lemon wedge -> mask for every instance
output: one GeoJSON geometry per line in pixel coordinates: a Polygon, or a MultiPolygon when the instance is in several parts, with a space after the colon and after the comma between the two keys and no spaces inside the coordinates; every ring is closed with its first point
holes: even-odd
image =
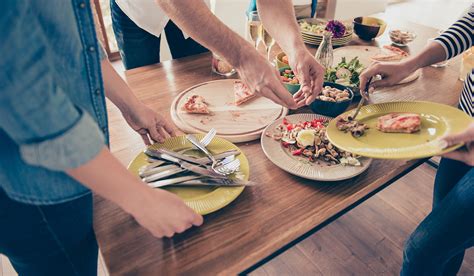
{"type": "Polygon", "coordinates": [[[313,146],[314,144],[314,142],[315,134],[313,130],[305,129],[307,130],[301,130],[298,134],[296,138],[297,142],[303,147],[313,146]]]}

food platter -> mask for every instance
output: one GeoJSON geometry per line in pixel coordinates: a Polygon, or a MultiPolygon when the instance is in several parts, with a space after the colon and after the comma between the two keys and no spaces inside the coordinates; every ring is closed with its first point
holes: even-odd
{"type": "MultiPolygon", "coordinates": [[[[264,152],[268,159],[283,170],[294,175],[312,180],[325,181],[337,181],[352,178],[364,172],[370,165],[373,159],[367,158],[360,158],[359,160],[362,166],[352,166],[339,164],[330,166],[325,163],[315,163],[307,162],[298,156],[294,156],[277,141],[267,135],[283,122],[283,117],[268,126],[262,134],[261,141],[261,145],[264,152]]],[[[332,119],[328,117],[316,114],[295,114],[284,117],[293,122],[300,122],[311,121],[315,119],[332,119]]]]}
{"type": "Polygon", "coordinates": [[[171,117],[174,123],[183,131],[187,133],[206,133],[213,128],[217,130],[217,135],[232,142],[244,142],[254,140],[259,138],[264,128],[273,121],[284,116],[288,113],[288,109],[276,104],[267,98],[262,97],[258,97],[237,107],[234,103],[234,79],[225,79],[206,82],[194,86],[183,91],[174,99],[170,109],[171,117]],[[182,110],[187,98],[192,95],[198,95],[204,97],[209,105],[211,114],[190,114],[182,110]]]}
{"type": "MultiPolygon", "coordinates": [[[[216,211],[226,206],[238,197],[244,189],[244,186],[239,186],[235,187],[164,187],[163,189],[175,194],[179,197],[191,208],[198,213],[202,215],[208,214],[216,211]]],[[[230,142],[219,137],[215,137],[207,147],[214,155],[229,150],[238,150],[242,153],[235,157],[240,160],[240,167],[239,176],[244,180],[249,180],[249,164],[245,155],[237,146],[230,142]]],[[[190,150],[192,146],[183,135],[167,139],[164,143],[151,145],[150,148],[157,149],[163,148],[174,151],[181,151],[189,149],[188,154],[196,155],[195,151],[190,150]]],[[[128,170],[138,177],[139,168],[148,164],[147,157],[144,153],[139,153],[128,166],[128,170]]],[[[202,140],[203,134],[197,134],[196,137],[202,140]]]]}
{"type": "MultiPolygon", "coordinates": [[[[415,101],[413,102],[391,102],[369,105],[362,107],[356,120],[365,124],[370,128],[360,137],[354,137],[349,133],[345,133],[337,129],[335,122],[336,120],[331,121],[327,128],[327,138],[337,147],[356,154],[367,157],[385,159],[413,159],[424,158],[445,153],[461,147],[461,144],[447,148],[443,148],[439,138],[449,134],[459,133],[465,130],[472,120],[468,115],[456,108],[441,104],[430,102],[415,101]],[[421,115],[421,130],[415,133],[385,133],[376,129],[377,118],[387,114],[400,112],[415,113],[421,115]]],[[[352,114],[352,110],[340,115],[345,116],[352,114]]]]}

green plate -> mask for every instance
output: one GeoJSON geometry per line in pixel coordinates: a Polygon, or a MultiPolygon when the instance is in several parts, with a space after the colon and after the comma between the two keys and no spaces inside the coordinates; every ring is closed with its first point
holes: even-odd
{"type": "MultiPolygon", "coordinates": [[[[461,144],[443,149],[438,139],[445,135],[459,133],[465,130],[473,119],[460,110],[450,106],[431,102],[414,101],[416,102],[392,102],[368,105],[361,108],[357,120],[368,125],[370,129],[361,137],[355,138],[349,133],[345,133],[337,129],[335,125],[335,120],[331,121],[327,129],[327,135],[329,140],[336,146],[344,150],[363,156],[382,159],[413,159],[424,158],[442,154],[458,148],[462,146],[461,144]],[[403,112],[416,113],[421,115],[422,124],[419,132],[411,134],[399,133],[384,133],[377,130],[376,125],[378,117],[394,112],[403,112]]],[[[352,114],[355,110],[351,110],[342,114],[342,116],[352,114]]]]}
{"type": "MultiPolygon", "coordinates": [[[[201,215],[205,215],[216,211],[226,206],[238,197],[244,189],[244,186],[240,187],[170,187],[162,188],[175,194],[179,197],[191,208],[201,215]]],[[[222,138],[215,137],[207,148],[214,154],[234,149],[240,150],[241,154],[237,157],[241,163],[239,174],[239,178],[249,180],[249,164],[247,159],[243,152],[234,144],[222,138]]],[[[162,144],[157,143],[149,147],[156,149],[163,148],[175,151],[181,151],[185,150],[185,153],[191,155],[199,155],[199,152],[191,149],[192,145],[187,140],[184,135],[168,139],[162,144]]],[[[129,165],[128,168],[132,173],[138,177],[138,171],[141,166],[148,164],[147,157],[144,153],[139,153],[129,165]]],[[[200,140],[205,135],[199,134],[195,134],[200,140]]]]}

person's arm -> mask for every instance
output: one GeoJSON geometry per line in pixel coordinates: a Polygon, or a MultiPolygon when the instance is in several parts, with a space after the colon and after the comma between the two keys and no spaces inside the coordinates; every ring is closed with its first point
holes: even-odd
{"type": "Polygon", "coordinates": [[[176,233],[180,233],[193,226],[200,226],[203,222],[203,218],[183,203],[181,199],[174,195],[162,189],[152,189],[128,172],[118,160],[105,147],[93,159],[76,168],[65,170],[69,175],[81,183],[90,188],[99,195],[115,203],[127,212],[131,214],[140,224],[146,228],[156,237],[171,237],[176,233]]]}
{"type": "Polygon", "coordinates": [[[162,142],[167,138],[171,136],[175,136],[177,133],[172,124],[162,116],[139,101],[125,81],[121,78],[112,66],[109,61],[104,59],[101,63],[105,92],[107,97],[117,106],[128,123],[134,130],[140,134],[145,144],[151,145],[150,137],[152,141],[162,142]]]}
{"type": "Polygon", "coordinates": [[[94,120],[86,111],[73,103],[63,89],[55,80],[56,68],[52,51],[48,47],[49,43],[40,22],[36,22],[36,12],[32,6],[27,3],[19,3],[15,0],[0,1],[0,36],[6,40],[0,44],[0,51],[5,55],[0,61],[2,72],[0,76],[0,127],[18,146],[22,160],[30,165],[44,168],[52,171],[65,172],[100,195],[113,201],[130,213],[144,226],[156,236],[170,236],[174,233],[182,231],[192,225],[201,225],[202,217],[196,214],[174,195],[162,190],[152,190],[132,175],[113,157],[105,146],[103,134],[94,120]],[[28,36],[23,35],[28,27],[28,36]]]}
{"type": "Polygon", "coordinates": [[[371,86],[375,87],[379,87],[395,85],[416,70],[451,58],[472,47],[474,39],[473,37],[474,29],[474,4],[472,4],[462,17],[456,21],[452,26],[430,43],[418,54],[399,63],[376,63],[362,73],[360,77],[360,89],[364,88],[368,79],[373,76],[379,74],[383,76],[382,80],[373,83],[371,86]]]}
{"type": "Polygon", "coordinates": [[[447,136],[442,139],[444,142],[444,148],[449,147],[460,143],[464,143],[464,146],[457,150],[444,154],[443,157],[460,161],[466,163],[467,165],[474,166],[474,122],[469,125],[469,126],[464,132],[447,136]]]}
{"type": "Polygon", "coordinates": [[[258,11],[265,28],[269,33],[281,47],[288,56],[290,65],[300,81],[302,89],[295,97],[299,106],[313,102],[322,89],[324,78],[325,69],[321,66],[309,52],[304,44],[300,34],[299,27],[296,21],[293,5],[291,0],[257,0],[258,11]]]}
{"type": "Polygon", "coordinates": [[[253,91],[272,100],[277,103],[291,108],[295,108],[296,104],[292,97],[283,86],[276,71],[270,65],[265,58],[258,53],[250,44],[237,34],[232,31],[215,16],[211,12],[202,0],[193,1],[191,6],[189,0],[154,0],[173,21],[177,25],[186,33],[198,42],[219,55],[236,68],[241,78],[249,87],[253,91]]]}

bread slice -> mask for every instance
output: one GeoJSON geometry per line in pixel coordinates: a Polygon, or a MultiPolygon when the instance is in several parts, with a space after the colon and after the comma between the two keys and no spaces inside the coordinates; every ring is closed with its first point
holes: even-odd
{"type": "Polygon", "coordinates": [[[252,93],[245,84],[240,81],[235,81],[234,84],[234,99],[235,97],[234,103],[237,107],[238,106],[256,97],[255,93],[252,93]]]}

